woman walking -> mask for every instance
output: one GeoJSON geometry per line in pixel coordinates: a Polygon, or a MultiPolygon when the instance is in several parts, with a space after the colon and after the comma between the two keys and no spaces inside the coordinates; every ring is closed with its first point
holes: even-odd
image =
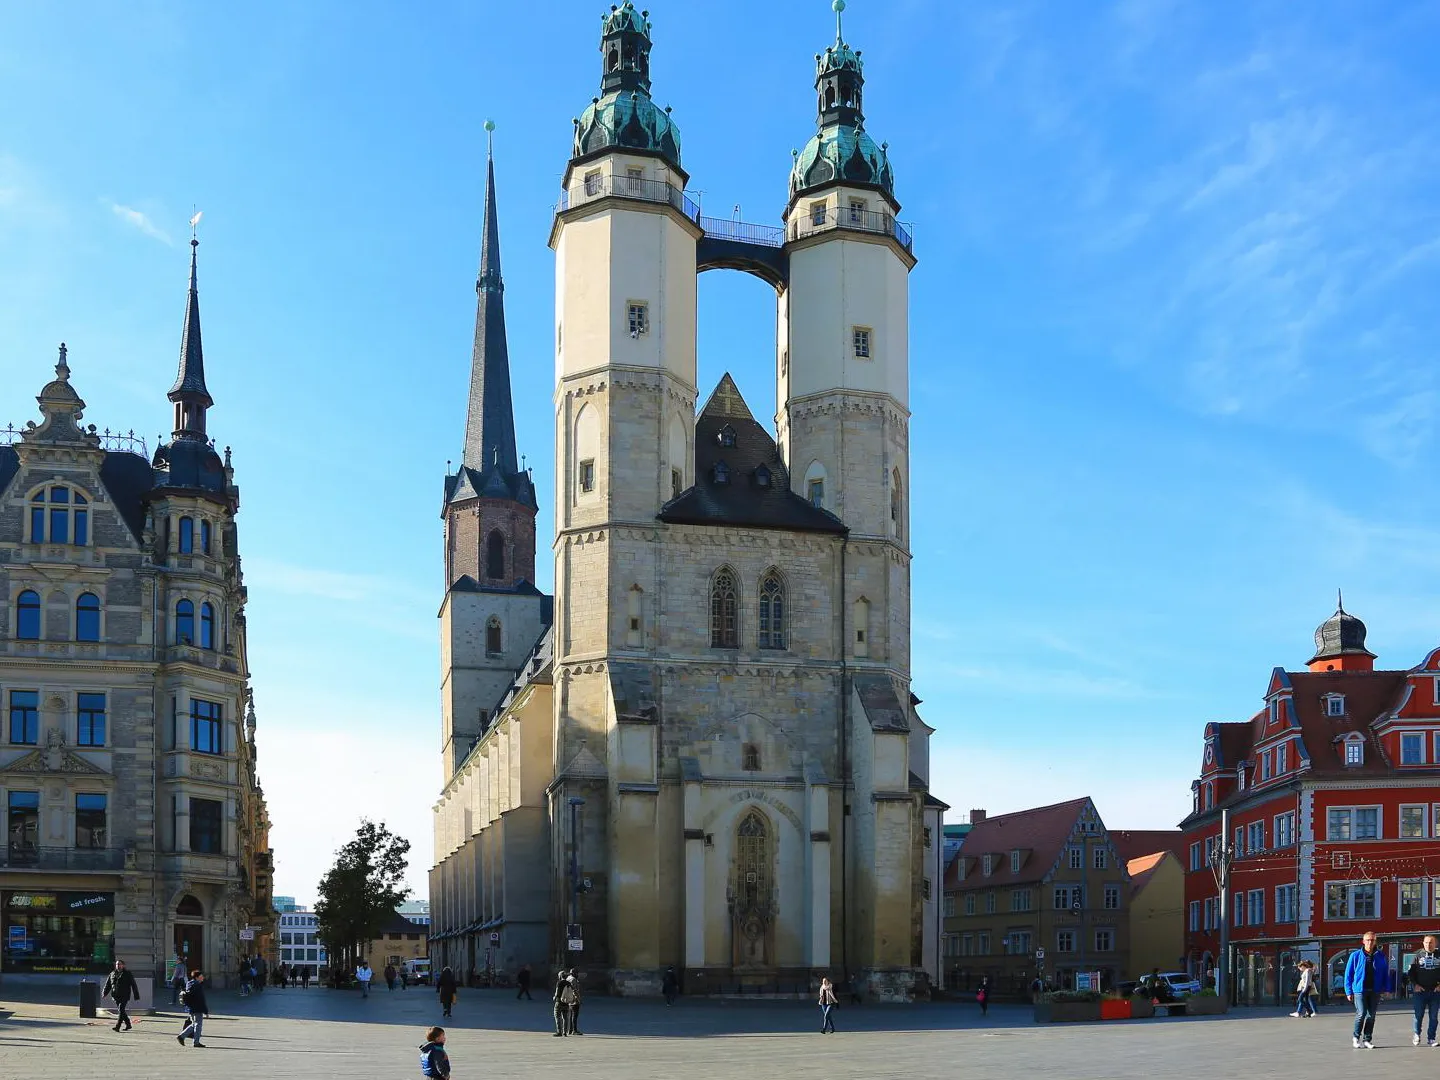
{"type": "Polygon", "coordinates": [[[825,976],[820,984],[818,1002],[822,1015],[822,1022],[821,1033],[835,1033],[833,1013],[838,1001],[831,980],[825,976]]]}
{"type": "Polygon", "coordinates": [[[1299,976],[1296,989],[1296,999],[1295,1010],[1289,1015],[1299,1018],[1310,1018],[1316,1013],[1311,997],[1316,990],[1313,971],[1314,965],[1310,960],[1302,960],[1299,965],[1299,976]]]}
{"type": "Polygon", "coordinates": [[[457,982],[453,970],[448,966],[444,966],[437,980],[437,992],[442,1008],[444,1017],[451,1017],[453,1003],[457,995],[457,982]]]}
{"type": "Polygon", "coordinates": [[[990,981],[988,976],[983,976],[979,988],[977,992],[976,999],[980,1007],[983,1017],[988,1016],[988,1006],[990,995],[990,981]]]}
{"type": "Polygon", "coordinates": [[[183,1046],[187,1037],[192,1038],[193,1048],[206,1048],[201,1041],[203,1019],[209,1015],[204,988],[204,973],[197,969],[190,972],[190,978],[179,998],[188,1015],[188,1022],[177,1037],[177,1042],[183,1046]]]}

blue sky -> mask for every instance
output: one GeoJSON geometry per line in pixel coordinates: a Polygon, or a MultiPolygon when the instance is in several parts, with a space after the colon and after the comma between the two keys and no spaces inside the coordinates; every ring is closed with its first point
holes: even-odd
{"type": "MultiPolygon", "coordinates": [[[[1429,47],[1440,34],[1436,3],[989,3],[853,0],[845,33],[866,59],[867,128],[889,147],[920,263],[912,276],[913,683],[936,734],[933,787],[959,814],[1092,794],[1111,827],[1164,827],[1184,815],[1204,722],[1248,716],[1273,665],[1301,666],[1339,585],[1388,666],[1409,666],[1440,641],[1440,518],[1433,495],[1440,270],[1440,96],[1429,47]]],[[[235,450],[263,777],[276,823],[277,891],[306,897],[361,813],[382,818],[414,841],[413,884],[422,889],[430,856],[429,807],[437,788],[441,476],[461,445],[480,227],[485,118],[493,116],[518,440],[543,494],[551,490],[552,258],[545,241],[574,117],[597,91],[599,3],[473,4],[9,5],[0,10],[0,422],[29,420],[61,339],[95,424],[165,432],[184,296],[186,218],[203,208],[200,276],[214,436],[235,450]]],[[[827,2],[652,3],[655,98],[675,108],[687,166],[707,212],[773,224],[783,207],[790,152],[813,132],[812,57],[834,34],[827,2]]],[[[767,286],[737,274],[701,278],[701,392],[730,369],[758,416],[772,413],[773,302],[767,286]]],[[[550,508],[542,497],[542,585],[549,587],[550,508]]]]}

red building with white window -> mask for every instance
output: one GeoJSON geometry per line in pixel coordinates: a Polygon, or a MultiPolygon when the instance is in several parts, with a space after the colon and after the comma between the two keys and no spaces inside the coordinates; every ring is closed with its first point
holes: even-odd
{"type": "Polygon", "coordinates": [[[1194,807],[1181,826],[1185,834],[1187,956],[1192,972],[1210,973],[1219,955],[1219,897],[1211,857],[1220,841],[1221,811],[1230,811],[1232,990],[1237,1001],[1256,1003],[1284,1000],[1293,990],[1299,960],[1315,962],[1325,994],[1340,983],[1347,955],[1365,930],[1376,931],[1393,964],[1404,970],[1423,933],[1440,928],[1440,647],[1410,670],[1377,671],[1365,644],[1366,626],[1340,607],[1316,632],[1316,652],[1303,672],[1274,668],[1265,692],[1265,707],[1247,722],[1206,724],[1201,776],[1192,784],[1194,807]]]}

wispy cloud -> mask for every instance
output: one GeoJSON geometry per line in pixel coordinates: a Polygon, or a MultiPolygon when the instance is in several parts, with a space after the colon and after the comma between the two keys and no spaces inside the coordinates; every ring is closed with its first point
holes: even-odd
{"type": "Polygon", "coordinates": [[[122,221],[138,230],[142,233],[169,246],[174,246],[170,235],[157,226],[144,211],[109,200],[101,200],[107,204],[114,215],[122,221]]]}

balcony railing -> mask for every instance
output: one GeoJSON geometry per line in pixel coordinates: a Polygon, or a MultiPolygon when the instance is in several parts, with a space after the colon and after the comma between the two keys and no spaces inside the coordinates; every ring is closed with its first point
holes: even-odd
{"type": "Polygon", "coordinates": [[[700,217],[700,207],[683,190],[668,182],[613,174],[600,173],[588,175],[572,184],[562,195],[554,208],[557,215],[585,203],[605,197],[614,197],[652,203],[667,204],[679,210],[698,224],[700,217]]]}
{"type": "Polygon", "coordinates": [[[63,872],[116,872],[124,868],[125,851],[120,848],[93,849],[49,847],[11,843],[0,849],[0,867],[9,870],[29,870],[63,872]]]}
{"type": "Polygon", "coordinates": [[[907,252],[913,253],[913,238],[909,227],[888,214],[847,207],[837,208],[825,205],[805,210],[798,208],[789,221],[788,239],[793,241],[818,233],[838,229],[845,229],[889,236],[896,240],[907,252]]]}
{"type": "Polygon", "coordinates": [[[733,219],[702,217],[699,222],[707,237],[777,248],[783,246],[785,239],[785,231],[782,227],[761,225],[743,222],[733,219]]]}

